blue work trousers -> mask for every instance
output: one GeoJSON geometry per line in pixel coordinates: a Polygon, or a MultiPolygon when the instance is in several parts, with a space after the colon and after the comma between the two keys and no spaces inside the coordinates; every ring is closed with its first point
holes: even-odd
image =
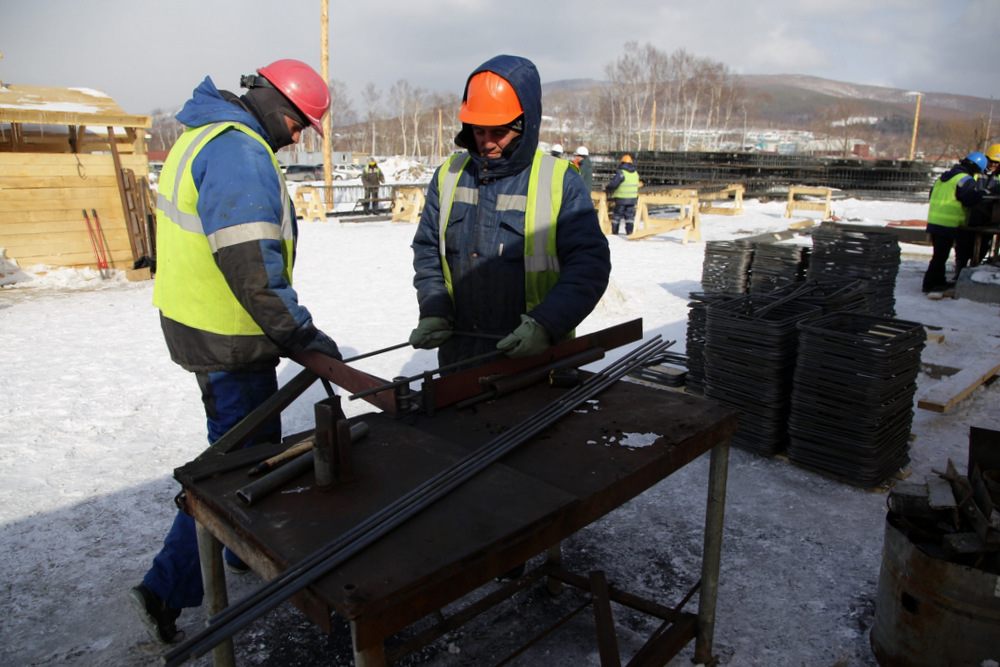
{"type": "MultiPolygon", "coordinates": [[[[203,588],[194,519],[179,510],[161,550],[154,559],[152,566],[143,579],[143,583],[170,606],[176,609],[201,606],[203,596],[203,588]]],[[[229,373],[195,373],[201,390],[207,419],[209,443],[213,443],[278,390],[275,369],[264,371],[229,373]]],[[[279,442],[281,437],[280,417],[276,417],[261,429],[246,446],[268,442],[279,442]]],[[[239,560],[226,549],[226,558],[232,562],[239,560]]]]}

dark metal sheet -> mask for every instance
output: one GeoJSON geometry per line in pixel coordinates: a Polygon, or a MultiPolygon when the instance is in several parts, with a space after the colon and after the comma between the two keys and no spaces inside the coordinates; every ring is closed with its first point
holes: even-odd
{"type": "MultiPolygon", "coordinates": [[[[729,436],[736,428],[736,414],[711,401],[622,381],[537,436],[318,581],[310,589],[344,617],[365,620],[357,625],[359,647],[371,646],[423,616],[455,600],[570,535],[645,490],[729,436]],[[644,435],[628,448],[629,435],[644,435]]],[[[249,479],[242,470],[185,485],[200,511],[214,513],[280,569],[301,560],[433,476],[469,452],[534,413],[561,390],[542,384],[462,411],[453,409],[403,422],[381,413],[358,417],[369,424],[370,436],[353,447],[356,484],[326,492],[315,490],[311,472],[250,508],[243,507],[234,492],[249,479]]]]}

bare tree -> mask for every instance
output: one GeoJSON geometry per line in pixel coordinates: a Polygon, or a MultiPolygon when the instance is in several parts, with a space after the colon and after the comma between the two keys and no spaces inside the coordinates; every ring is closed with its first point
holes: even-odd
{"type": "Polygon", "coordinates": [[[408,108],[409,100],[411,93],[411,87],[408,81],[400,79],[390,88],[390,96],[397,121],[399,125],[399,137],[401,140],[402,146],[401,155],[408,155],[407,132],[407,126],[409,117],[408,108]]]}
{"type": "Polygon", "coordinates": [[[179,137],[184,130],[184,126],[176,120],[175,115],[176,111],[167,111],[158,107],[151,112],[151,126],[150,130],[151,140],[148,149],[153,150],[168,150],[179,137]]]}
{"type": "Polygon", "coordinates": [[[413,156],[417,158],[422,157],[420,138],[420,122],[425,96],[425,91],[421,88],[411,89],[411,91],[408,102],[409,111],[413,136],[413,156]]]}
{"type": "Polygon", "coordinates": [[[381,92],[378,91],[374,83],[368,82],[362,92],[362,98],[365,108],[366,116],[365,129],[363,137],[363,144],[362,148],[366,147],[370,144],[371,149],[369,152],[373,157],[376,153],[376,122],[379,120],[381,92]]]}

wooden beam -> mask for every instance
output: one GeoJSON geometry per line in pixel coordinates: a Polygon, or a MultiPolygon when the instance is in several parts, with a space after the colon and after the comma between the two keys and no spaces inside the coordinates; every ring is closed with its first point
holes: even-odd
{"type": "Polygon", "coordinates": [[[945,413],[970,394],[979,386],[995,375],[1000,371],[1000,345],[988,352],[983,359],[974,362],[958,373],[935,385],[918,400],[916,407],[940,413],[945,413]]]}

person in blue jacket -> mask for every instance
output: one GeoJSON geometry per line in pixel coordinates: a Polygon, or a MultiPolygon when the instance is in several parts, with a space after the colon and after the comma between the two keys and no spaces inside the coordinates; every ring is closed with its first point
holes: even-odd
{"type": "Polygon", "coordinates": [[[933,248],[932,256],[922,282],[922,291],[926,293],[943,291],[954,287],[963,268],[967,266],[974,252],[974,237],[964,229],[967,225],[970,211],[981,202],[985,193],[977,180],[987,167],[987,157],[982,153],[974,152],[965,157],[938,178],[931,190],[926,230],[930,235],[933,248]],[[946,265],[953,246],[955,250],[955,281],[947,281],[946,265]]]}
{"type": "MultiPolygon", "coordinates": [[[[297,142],[303,130],[311,126],[322,134],[321,119],[330,107],[327,83],[308,65],[296,60],[279,60],[244,78],[241,84],[249,90],[242,96],[218,90],[210,78],[204,79],[176,117],[186,128],[167,156],[157,187],[157,265],[153,297],[171,359],[196,376],[206,413],[209,443],[215,442],[277,390],[276,366],[280,357],[311,350],[341,360],[338,344],[316,327],[291,284],[297,235],[296,216],[274,151],[297,142]]],[[[129,591],[130,601],[154,638],[168,644],[179,637],[176,621],[182,608],[200,606],[203,592],[194,520],[181,510],[141,584],[129,591]]],[[[281,420],[276,418],[259,431],[250,444],[281,441],[281,420]]],[[[227,549],[226,564],[244,572],[247,567],[227,549]]]]}
{"type": "Polygon", "coordinates": [[[617,235],[622,221],[625,221],[625,235],[632,235],[640,180],[631,156],[626,154],[621,158],[618,170],[613,178],[605,187],[608,198],[614,201],[614,206],[611,216],[612,234],[617,235]]]}
{"type": "Polygon", "coordinates": [[[542,112],[540,77],[533,63],[522,57],[499,55],[478,66],[467,79],[459,115],[463,127],[454,142],[464,150],[450,157],[433,175],[412,245],[419,320],[409,339],[414,348],[436,349],[442,366],[501,351],[514,359],[543,353],[550,345],[568,337],[595,307],[607,287],[611,267],[609,248],[583,180],[571,164],[537,149],[542,112]]]}

